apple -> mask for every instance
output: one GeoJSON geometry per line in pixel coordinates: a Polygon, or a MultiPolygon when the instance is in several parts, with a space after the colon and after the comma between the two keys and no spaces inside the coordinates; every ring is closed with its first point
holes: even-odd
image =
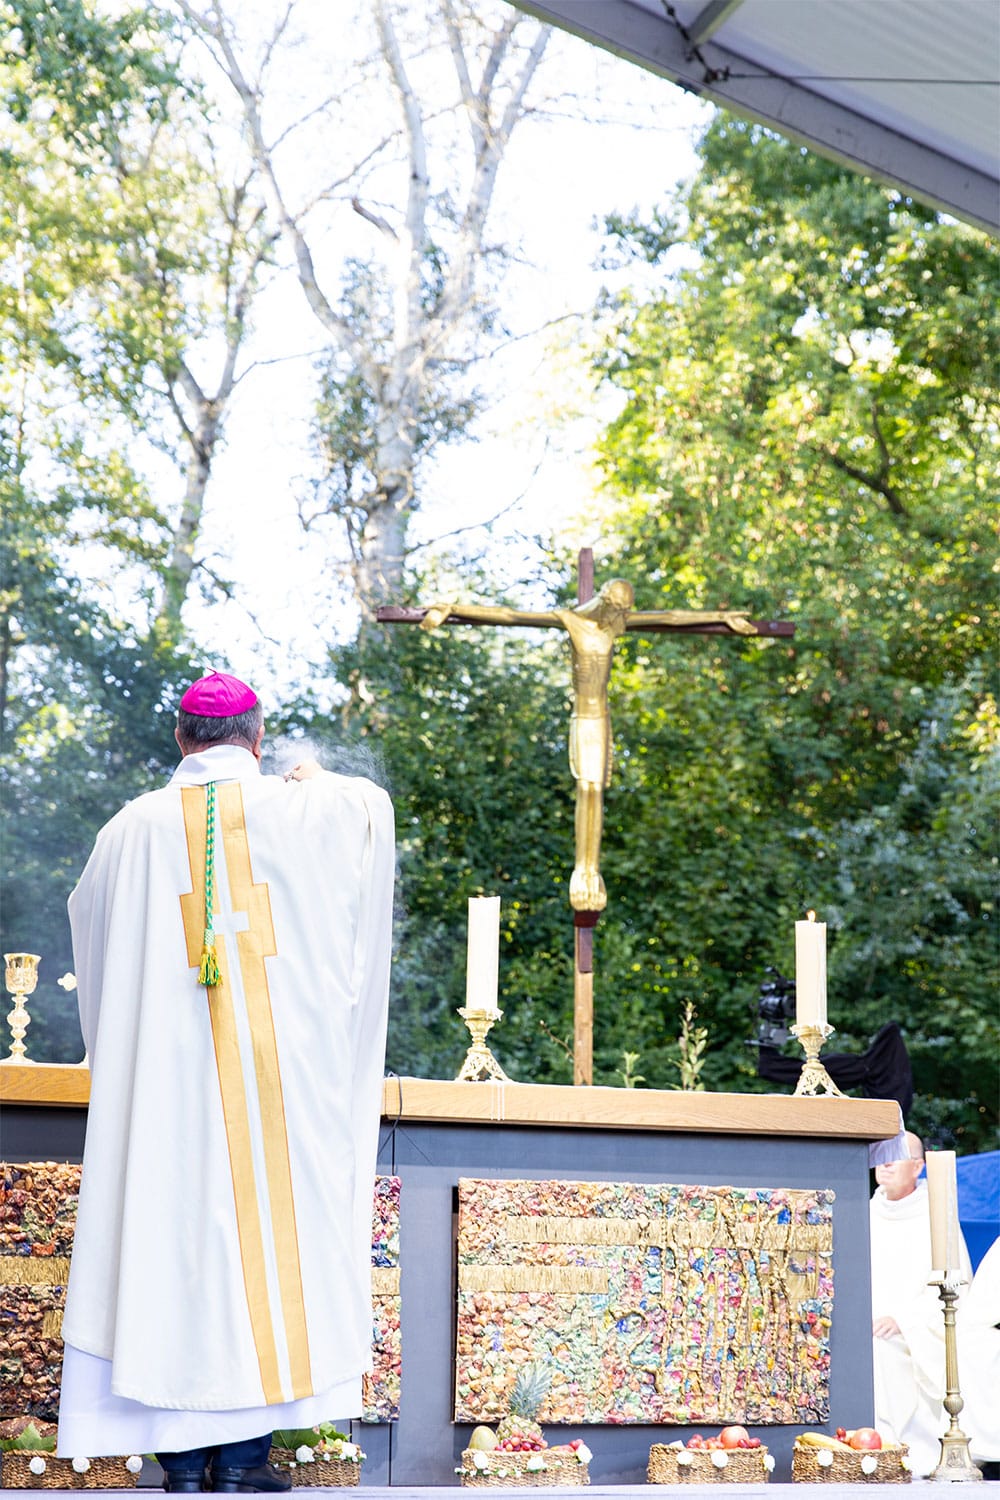
{"type": "Polygon", "coordinates": [[[875,1429],[864,1427],[854,1431],[848,1440],[850,1447],[856,1450],[878,1450],[882,1448],[882,1440],[880,1435],[875,1429]]]}
{"type": "Polygon", "coordinates": [[[749,1440],[749,1434],[745,1426],[731,1425],[722,1429],[719,1435],[723,1448],[730,1449],[739,1447],[741,1443],[749,1440]]]}

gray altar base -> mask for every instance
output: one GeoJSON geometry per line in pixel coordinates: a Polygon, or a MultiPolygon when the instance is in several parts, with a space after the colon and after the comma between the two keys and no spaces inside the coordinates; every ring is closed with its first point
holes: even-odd
{"type": "MultiPolygon", "coordinates": [[[[456,1470],[472,1426],[454,1423],[455,1227],[457,1184],[460,1177],[664,1182],[755,1187],[830,1188],[835,1191],[834,1220],[835,1309],[831,1331],[831,1426],[854,1427],[870,1423],[873,1409],[868,1234],[868,1151],[862,1141],[598,1129],[403,1122],[384,1126],[378,1171],[401,1177],[402,1384],[399,1422],[385,1426],[355,1425],[354,1432],[368,1455],[361,1480],[364,1486],[420,1487],[457,1485],[456,1470]]],[[[643,1484],[650,1445],[686,1437],[695,1428],[585,1425],[547,1428],[551,1443],[582,1438],[594,1452],[590,1468],[592,1485],[643,1484]]],[[[775,1481],[789,1479],[794,1427],[751,1427],[776,1457],[775,1481]]]]}

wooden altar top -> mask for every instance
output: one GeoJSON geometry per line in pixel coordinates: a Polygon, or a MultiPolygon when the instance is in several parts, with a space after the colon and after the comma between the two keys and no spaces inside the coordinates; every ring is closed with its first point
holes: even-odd
{"type": "MultiPolygon", "coordinates": [[[[899,1130],[899,1110],[896,1101],[769,1094],[688,1092],[596,1086],[582,1087],[485,1082],[477,1083],[390,1076],[384,1081],[382,1114],[388,1120],[434,1123],[564,1127],[871,1140],[893,1138],[899,1130]]],[[[89,1102],[90,1071],[82,1065],[0,1063],[0,1102],[82,1108],[89,1102]]]]}

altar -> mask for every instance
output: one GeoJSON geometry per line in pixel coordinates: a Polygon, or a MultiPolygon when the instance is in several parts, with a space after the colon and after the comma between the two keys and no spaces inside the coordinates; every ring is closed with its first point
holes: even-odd
{"type": "MultiPolygon", "coordinates": [[[[533,1327],[553,1348],[552,1318],[591,1295],[611,1333],[623,1328],[633,1366],[671,1418],[646,1422],[622,1405],[605,1419],[582,1392],[560,1397],[567,1412],[575,1400],[581,1419],[545,1427],[551,1443],[583,1438],[592,1451],[591,1478],[598,1485],[642,1483],[651,1443],[671,1442],[708,1423],[677,1421],[665,1356],[654,1373],[644,1314],[595,1290],[616,1282],[604,1246],[636,1241],[644,1264],[662,1264],[663,1233],[643,1206],[647,1201],[707,1204],[725,1187],[744,1210],[770,1194],[810,1205],[811,1260],[795,1272],[812,1275],[797,1362],[822,1349],[822,1397],[829,1405],[825,1427],[866,1425],[872,1418],[871,1323],[868,1251],[868,1145],[896,1135],[900,1117],[895,1101],[440,1081],[390,1077],[385,1081],[378,1172],[392,1187],[399,1227],[392,1254],[376,1259],[375,1294],[398,1312],[399,1365],[391,1419],[355,1425],[354,1435],[367,1452],[362,1485],[418,1487],[452,1485],[473,1425],[481,1370],[466,1330],[458,1334],[461,1305],[488,1306],[493,1340],[508,1338],[520,1303],[529,1303],[533,1327]],[[481,1212],[482,1183],[517,1223],[527,1184],[537,1184],[536,1223],[511,1236],[502,1276],[462,1233],[463,1217],[481,1212]],[[823,1295],[833,1310],[820,1340],[805,1318],[823,1324],[823,1295]],[[628,1184],[628,1204],[616,1206],[601,1199],[628,1184]],[[833,1269],[837,1295],[822,1282],[833,1269]]],[[[3,1156],[7,1162],[81,1160],[89,1079],[83,1067],[0,1066],[4,1113],[3,1156]]],[[[776,1406],[764,1421],[746,1423],[776,1457],[774,1480],[788,1480],[793,1434],[810,1423],[776,1406]]],[[[751,1399],[723,1391],[716,1400],[751,1399]]]]}

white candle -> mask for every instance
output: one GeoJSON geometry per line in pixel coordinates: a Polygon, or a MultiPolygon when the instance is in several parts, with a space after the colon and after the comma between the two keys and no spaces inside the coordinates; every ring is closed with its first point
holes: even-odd
{"type": "Polygon", "coordinates": [[[495,1015],[499,1013],[498,990],[500,897],[473,897],[468,901],[468,934],[466,1008],[495,1015]]]}
{"type": "Polygon", "coordinates": [[[931,1256],[932,1267],[935,1272],[953,1271],[960,1268],[956,1157],[954,1151],[933,1151],[927,1153],[925,1162],[927,1177],[930,1214],[931,1256]]]}
{"type": "Polygon", "coordinates": [[[814,912],[809,912],[808,920],[795,922],[796,972],[796,1022],[798,1026],[824,1026],[827,1020],[826,961],[826,923],[816,921],[814,912]]]}

